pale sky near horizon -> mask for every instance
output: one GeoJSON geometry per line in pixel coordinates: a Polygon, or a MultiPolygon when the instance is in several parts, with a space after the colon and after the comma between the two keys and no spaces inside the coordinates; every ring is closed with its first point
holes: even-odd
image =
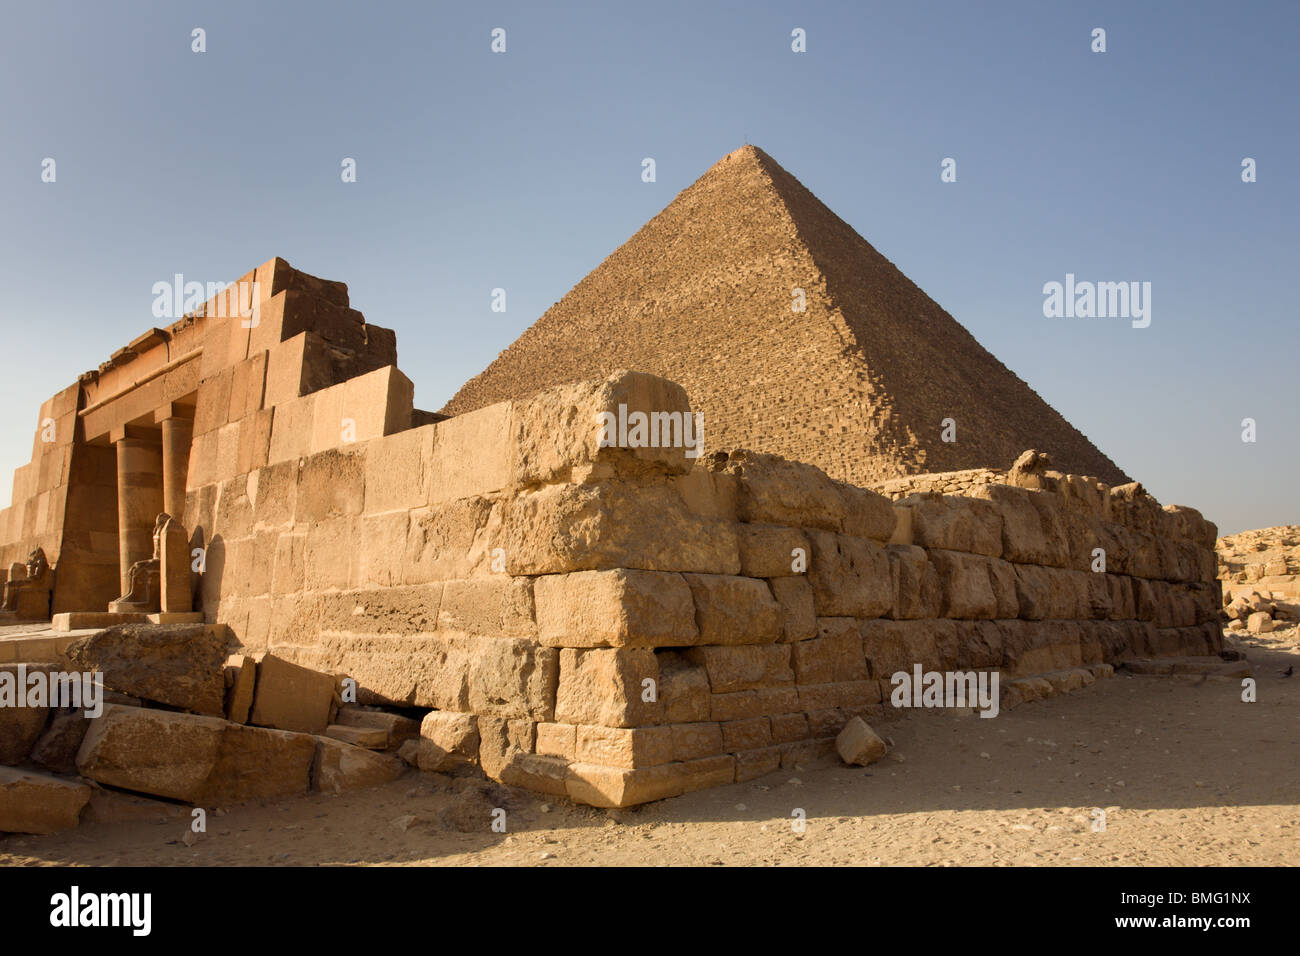
{"type": "Polygon", "coordinates": [[[40,402],[152,325],[153,284],[179,273],[202,282],[234,279],[276,254],[311,274],[344,281],[367,320],[397,330],[400,368],[415,382],[417,407],[437,409],[606,256],[721,157],[747,141],[761,146],[965,326],[986,347],[1159,500],[1198,507],[1225,532],[1300,521],[1296,492],[1300,429],[1294,358],[1300,351],[1293,280],[1298,252],[1300,7],[1290,3],[639,3],[408,5],[392,3],[69,3],[9,4],[0,38],[0,268],[6,291],[0,302],[0,507],[8,503],[12,469],[29,461],[40,402]],[[1151,326],[1136,330],[1124,319],[1044,318],[1042,286],[1070,273],[1080,280],[1151,282],[1151,326]],[[507,289],[508,312],[490,310],[492,288],[507,289]],[[957,159],[957,182],[939,181],[944,157],[957,159]],[[343,158],[357,160],[357,183],[340,181],[343,158]],[[506,29],[506,53],[490,51],[492,28],[506,29]],[[807,30],[807,53],[791,52],[793,28],[807,30]],[[642,158],[655,158],[657,182],[641,182],[642,158]],[[1106,29],[1106,53],[1090,51],[1093,28],[1106,29]],[[1242,182],[1243,158],[1256,160],[1258,182],[1242,182]],[[1257,442],[1242,442],[1242,419],[1257,421],[1257,442]],[[206,30],[206,53],[191,51],[193,28],[206,30]],[[41,182],[44,158],[56,160],[57,181],[41,182]]]}

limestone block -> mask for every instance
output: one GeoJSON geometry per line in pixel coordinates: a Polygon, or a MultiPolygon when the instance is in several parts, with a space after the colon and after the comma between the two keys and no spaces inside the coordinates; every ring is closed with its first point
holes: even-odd
{"type": "MultiPolygon", "coordinates": [[[[358,703],[395,706],[407,706],[459,711],[469,711],[469,638],[462,635],[416,634],[366,634],[321,632],[314,644],[296,649],[295,659],[312,667],[346,673],[358,683],[358,703]]],[[[285,612],[291,634],[296,627],[294,614],[285,612]]]]}
{"type": "Polygon", "coordinates": [[[892,544],[887,547],[891,578],[892,600],[887,616],[897,619],[910,619],[933,618],[938,616],[942,598],[942,590],[937,572],[924,549],[918,546],[892,544]]]}
{"type": "Polygon", "coordinates": [[[943,617],[960,619],[981,618],[996,618],[998,605],[990,574],[990,559],[984,556],[936,549],[928,552],[941,581],[943,594],[942,613],[943,617]]]}
{"type": "Polygon", "coordinates": [[[778,745],[763,748],[735,753],[735,782],[742,783],[776,771],[780,768],[781,750],[778,745]]]}
{"type": "Polygon", "coordinates": [[[940,663],[933,667],[925,667],[924,670],[961,670],[994,668],[1002,664],[1004,657],[1003,647],[1004,633],[1003,622],[981,620],[948,622],[948,627],[935,631],[936,647],[940,656],[940,663]]]}
{"type": "Polygon", "coordinates": [[[335,384],[333,363],[328,345],[319,335],[310,331],[305,331],[280,342],[267,346],[264,386],[264,407],[280,406],[335,384]]]}
{"type": "Polygon", "coordinates": [[[646,700],[646,681],[654,682],[648,687],[657,688],[660,674],[654,651],[648,648],[580,649],[562,648],[559,652],[559,678],[554,720],[565,723],[626,727],[659,723],[664,709],[656,694],[654,700],[646,700]]]}
{"type": "Polygon", "coordinates": [[[308,457],[301,465],[294,508],[294,521],[301,523],[315,523],[342,516],[358,515],[362,513],[364,500],[365,456],[363,452],[350,450],[329,450],[308,457]]]}
{"type": "Polygon", "coordinates": [[[845,725],[836,738],[836,750],[845,763],[865,766],[877,761],[887,753],[888,749],[886,744],[862,718],[856,716],[845,725]]]}
{"type": "Polygon", "coordinates": [[[547,722],[541,722],[536,725],[535,740],[536,754],[543,756],[551,756],[570,761],[574,759],[577,749],[577,727],[573,725],[547,722]]]}
{"type": "Polygon", "coordinates": [[[435,710],[425,715],[420,726],[420,739],[418,755],[418,765],[420,770],[443,772],[471,763],[477,759],[480,745],[480,739],[477,726],[477,719],[475,715],[435,710]]]}
{"type": "Polygon", "coordinates": [[[664,719],[670,722],[708,721],[710,713],[710,690],[708,676],[704,666],[691,663],[679,652],[661,652],[656,655],[659,671],[658,696],[663,705],[664,719]]]}
{"type": "Polygon", "coordinates": [[[542,575],[534,581],[538,633],[541,643],[551,646],[588,647],[613,646],[674,646],[695,644],[699,638],[691,589],[680,574],[626,569],[542,575]]]}
{"type": "Polygon", "coordinates": [[[806,568],[810,554],[807,538],[797,529],[774,525],[741,523],[737,528],[740,558],[741,574],[752,578],[775,578],[804,573],[794,569],[797,553],[803,556],[802,566],[806,568]]]}
{"type": "Polygon", "coordinates": [[[329,724],[337,682],[335,676],[297,665],[272,654],[267,654],[259,662],[254,700],[250,720],[255,725],[312,734],[322,733],[329,724]]]}
{"type": "Polygon", "coordinates": [[[816,684],[864,679],[868,676],[858,622],[852,618],[823,618],[818,618],[819,637],[791,645],[792,663],[796,682],[802,684],[816,684]]]}
{"type": "Polygon", "coordinates": [[[956,622],[939,620],[895,621],[884,619],[861,622],[859,626],[871,678],[887,680],[900,671],[910,673],[916,663],[921,663],[924,669],[936,669],[943,661],[942,647],[951,647],[955,637],[956,622]]]}
{"type": "Polygon", "coordinates": [[[364,510],[368,515],[427,506],[430,501],[433,477],[432,462],[437,425],[429,425],[394,434],[371,442],[365,448],[364,490],[364,510]]]}
{"type": "Polygon", "coordinates": [[[514,576],[617,568],[735,574],[740,564],[736,534],[732,523],[691,513],[670,483],[634,484],[622,480],[579,485],[557,484],[518,494],[509,501],[505,521],[507,571],[514,576]]]}
{"type": "Polygon", "coordinates": [[[301,398],[276,405],[274,411],[268,455],[268,463],[274,463],[296,459],[313,453],[312,445],[315,416],[316,395],[306,395],[301,398]]]}
{"type": "Polygon", "coordinates": [[[359,748],[382,751],[386,749],[387,741],[387,734],[383,729],[375,728],[330,724],[326,729],[324,736],[359,748]]]}
{"type": "Polygon", "coordinates": [[[396,779],[406,771],[406,765],[394,756],[378,753],[326,736],[316,736],[315,758],[311,771],[311,779],[314,790],[327,793],[338,793],[355,789],[377,787],[396,779]]]}
{"type": "Polygon", "coordinates": [[[691,760],[720,754],[725,750],[720,722],[702,721],[689,723],[675,723],[670,725],[672,749],[672,759],[678,761],[691,760]]]}
{"type": "MultiPolygon", "coordinates": [[[[1016,566],[999,558],[990,558],[988,565],[989,579],[994,592],[996,608],[995,617],[1002,619],[1012,619],[1017,617],[1019,613],[1017,589],[1016,566]]],[[[1094,576],[1100,584],[1100,576],[1094,576]]]]}
{"type": "Polygon", "coordinates": [[[499,532],[500,506],[485,498],[467,498],[410,513],[406,548],[401,567],[404,583],[417,584],[469,577],[477,571],[491,567],[491,553],[498,543],[496,536],[499,532]]]}
{"type": "Polygon", "coordinates": [[[891,542],[896,528],[897,517],[892,501],[879,493],[838,481],[836,485],[845,504],[846,510],[842,531],[849,536],[867,538],[883,544],[891,542]]]}
{"type": "Polygon", "coordinates": [[[764,580],[737,576],[687,573],[684,578],[694,598],[695,619],[699,629],[699,642],[703,644],[763,644],[777,641],[782,634],[780,609],[764,580]]]}
{"type": "Polygon", "coordinates": [[[437,423],[430,469],[430,503],[436,503],[474,496],[488,495],[508,488],[511,480],[510,459],[511,403],[498,403],[437,423]]]}
{"type": "Polygon", "coordinates": [[[899,503],[911,507],[913,540],[915,544],[926,548],[979,554],[995,557],[1002,555],[1002,518],[999,509],[991,503],[980,499],[941,495],[937,493],[929,492],[911,495],[899,503]]]}
{"type": "Polygon", "coordinates": [[[601,381],[589,381],[553,387],[513,406],[512,479],[518,485],[545,483],[566,477],[575,468],[601,466],[619,474],[680,473],[689,470],[701,447],[685,391],[680,385],[651,374],[622,370],[601,381]]]}
{"type": "Polygon", "coordinates": [[[814,528],[837,532],[841,530],[848,510],[837,484],[816,466],[787,460],[773,455],[740,450],[733,452],[717,467],[738,479],[737,514],[743,522],[814,528]]]}
{"type": "Polygon", "coordinates": [[[230,722],[241,724],[247,723],[251,711],[256,683],[256,662],[251,656],[241,655],[234,655],[227,659],[224,669],[226,690],[224,715],[230,722]]]}
{"type": "Polygon", "coordinates": [[[556,648],[542,647],[528,639],[482,637],[470,637],[468,684],[470,710],[483,714],[494,714],[507,717],[549,720],[555,718],[556,694],[560,656],[556,648]]]}
{"type": "Polygon", "coordinates": [[[224,716],[226,642],[228,634],[224,625],[187,624],[177,625],[127,624],[108,628],[74,642],[65,652],[72,663],[101,674],[106,688],[200,714],[224,716]]]}
{"type": "Polygon", "coordinates": [[[91,788],[82,782],[60,778],[37,772],[0,767],[0,832],[42,834],[53,833],[77,826],[83,809],[91,797],[91,788]]]}
{"type": "Polygon", "coordinates": [[[780,714],[774,714],[769,717],[772,736],[775,743],[779,744],[806,739],[809,735],[809,728],[806,714],[799,712],[780,714]]]}
{"type": "Polygon", "coordinates": [[[645,767],[669,763],[673,758],[673,731],[667,726],[636,728],[617,728],[583,725],[576,729],[576,758],[578,762],[628,768],[645,767]]]}
{"type": "Polygon", "coordinates": [[[383,735],[384,741],[380,749],[392,750],[405,740],[419,738],[421,722],[408,717],[382,710],[368,708],[353,704],[346,704],[340,707],[335,719],[335,726],[353,727],[380,731],[383,735]]]}
{"type": "Polygon", "coordinates": [[[109,705],[89,727],[77,756],[77,768],[83,776],[106,785],[191,802],[200,801],[217,762],[227,722],[218,718],[114,705],[109,705]]]}
{"type": "Polygon", "coordinates": [[[772,578],[768,582],[779,608],[781,623],[781,641],[787,643],[809,639],[816,635],[816,616],[813,591],[805,576],[772,578]]]}
{"type": "Polygon", "coordinates": [[[812,550],[808,577],[814,592],[814,601],[818,616],[845,616],[863,618],[879,617],[890,610],[892,602],[892,583],[888,558],[882,545],[872,541],[818,530],[809,530],[812,550]]]}
{"type": "Polygon", "coordinates": [[[735,758],[728,754],[684,762],[680,764],[682,776],[682,792],[687,793],[708,788],[728,785],[735,782],[735,758]]]}
{"type": "Polygon", "coordinates": [[[684,793],[686,773],[683,763],[673,763],[638,769],[615,768],[592,764],[575,763],[570,766],[566,784],[568,796],[575,801],[598,807],[627,807],[684,793]]]}
{"type": "Polygon", "coordinates": [[[361,540],[358,564],[359,583],[363,586],[376,587],[393,587],[401,584],[404,577],[404,562],[409,531],[409,514],[403,511],[394,511],[376,515],[365,515],[360,518],[361,540]]]}
{"type": "Polygon", "coordinates": [[[68,774],[76,774],[75,758],[90,723],[83,711],[74,709],[54,713],[44,731],[32,748],[27,758],[31,763],[52,772],[68,774]]]}
{"type": "Polygon", "coordinates": [[[724,722],[720,726],[725,750],[732,753],[772,746],[772,740],[770,719],[765,715],[737,720],[724,722]]]}
{"type": "Polygon", "coordinates": [[[504,574],[496,574],[489,577],[446,582],[437,616],[438,630],[459,632],[496,637],[536,637],[537,629],[534,620],[533,583],[531,578],[514,578],[504,574]]]}
{"type": "Polygon", "coordinates": [[[563,796],[569,767],[561,758],[542,756],[535,753],[535,724],[530,721],[508,719],[501,717],[483,716],[479,721],[481,740],[479,754],[479,764],[488,777],[506,785],[523,787],[540,792],[563,796]]]}
{"type": "Polygon", "coordinates": [[[790,683],[794,682],[794,674],[790,665],[792,645],[783,644],[765,645],[705,646],[691,648],[684,652],[687,660],[704,667],[708,675],[712,694],[720,694],[790,683]]]}
{"type": "Polygon", "coordinates": [[[196,801],[211,805],[287,797],[307,792],[310,788],[313,762],[316,755],[315,739],[311,735],[218,722],[223,726],[212,771],[196,801]]]}
{"type": "MultiPolygon", "coordinates": [[[[360,554],[356,544],[360,538],[361,519],[357,516],[343,516],[309,525],[303,548],[303,575],[305,587],[309,590],[343,589],[360,583],[360,554]]],[[[247,579],[251,582],[251,573],[247,579]]]]}

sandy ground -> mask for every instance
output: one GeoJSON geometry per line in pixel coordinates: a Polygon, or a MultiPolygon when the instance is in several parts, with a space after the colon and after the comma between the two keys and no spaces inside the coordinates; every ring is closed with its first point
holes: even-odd
{"type": "Polygon", "coordinates": [[[61,835],[0,837],[0,865],[774,865],[1294,865],[1300,859],[1300,676],[1284,677],[1285,668],[1300,664],[1300,640],[1295,627],[1244,644],[1258,681],[1258,702],[1242,703],[1239,680],[1117,676],[1075,693],[1005,711],[996,720],[916,712],[878,728],[896,745],[890,756],[868,768],[805,767],[626,811],[596,810],[477,780],[413,772],[386,787],[334,796],[316,795],[265,806],[245,805],[208,816],[208,832],[187,845],[188,819],[87,825],[61,835]],[[494,808],[505,809],[506,833],[491,832],[494,808]],[[1106,810],[1104,833],[1093,830],[1094,808],[1106,810]],[[795,810],[806,814],[805,832],[795,831],[795,810]]]}

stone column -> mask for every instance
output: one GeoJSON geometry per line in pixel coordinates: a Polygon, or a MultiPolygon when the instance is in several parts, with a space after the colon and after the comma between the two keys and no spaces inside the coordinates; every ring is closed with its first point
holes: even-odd
{"type": "Polygon", "coordinates": [[[111,437],[116,450],[117,466],[118,529],[121,594],[125,595],[130,588],[129,571],[133,562],[151,559],[153,552],[153,530],[158,514],[163,511],[163,467],[161,446],[156,436],[129,426],[113,430],[111,437]]]}
{"type": "Polygon", "coordinates": [[[161,419],[163,511],[181,523],[185,520],[188,463],[194,422],[188,418],[173,416],[161,419]]]}

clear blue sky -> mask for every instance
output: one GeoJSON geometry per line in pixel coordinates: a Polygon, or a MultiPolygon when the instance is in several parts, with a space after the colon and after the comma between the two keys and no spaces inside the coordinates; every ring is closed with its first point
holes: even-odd
{"type": "Polygon", "coordinates": [[[10,469],[28,461],[40,401],[152,325],[152,285],[177,273],[202,281],[231,280],[276,254],[311,273],[348,282],[354,307],[398,333],[400,367],[415,381],[417,406],[435,410],[609,253],[722,156],[747,140],[764,148],[967,327],[972,334],[1163,502],[1198,506],[1225,531],[1300,521],[1296,298],[1300,138],[1297,128],[1300,5],[1292,3],[653,3],[9,3],[0,37],[0,268],[5,282],[0,307],[0,504],[8,500],[10,469]],[[1082,279],[1152,282],[1152,326],[1138,331],[1122,319],[1044,319],[1042,286],[1070,272],[1082,279]],[[1258,183],[1241,183],[1242,157],[1257,159],[1258,183]],[[939,182],[942,158],[957,159],[957,183],[939,182]],[[357,159],[358,183],[341,183],[342,158],[357,159]],[[1107,53],[1089,51],[1092,28],[1107,29],[1107,53]],[[492,28],[506,28],[507,53],[489,51],[492,28]],[[508,312],[490,311],[492,288],[508,290],[508,312]],[[1242,418],[1258,420],[1257,443],[1240,441],[1242,418]],[[807,53],[790,52],[792,28],[807,30],[807,53]],[[57,183],[41,183],[42,158],[57,160],[57,183]],[[656,159],[657,183],[641,182],[641,159],[656,159]],[[192,28],[205,28],[207,53],[191,53],[192,28]]]}

